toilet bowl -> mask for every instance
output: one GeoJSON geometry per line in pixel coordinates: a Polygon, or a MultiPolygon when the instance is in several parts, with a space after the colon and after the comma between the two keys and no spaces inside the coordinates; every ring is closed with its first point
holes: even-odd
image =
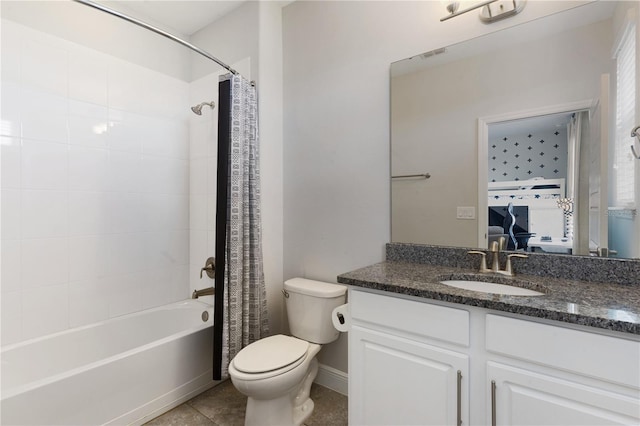
{"type": "Polygon", "coordinates": [[[346,287],[333,284],[296,278],[285,282],[284,288],[285,298],[292,336],[276,335],[259,340],[242,349],[233,359],[229,366],[229,374],[236,389],[248,397],[245,418],[245,425],[300,425],[312,414],[314,403],[309,397],[310,389],[319,369],[316,357],[323,344],[336,340],[340,333],[332,326],[331,317],[333,309],[344,303],[346,287]]]}

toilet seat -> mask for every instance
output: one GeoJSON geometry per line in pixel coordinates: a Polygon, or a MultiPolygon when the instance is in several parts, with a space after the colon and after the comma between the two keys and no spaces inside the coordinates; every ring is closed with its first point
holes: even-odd
{"type": "Polygon", "coordinates": [[[263,377],[281,374],[294,368],[302,362],[309,348],[309,342],[294,337],[282,335],[275,335],[257,341],[242,349],[233,359],[233,367],[240,372],[249,375],[258,375],[263,377]]]}

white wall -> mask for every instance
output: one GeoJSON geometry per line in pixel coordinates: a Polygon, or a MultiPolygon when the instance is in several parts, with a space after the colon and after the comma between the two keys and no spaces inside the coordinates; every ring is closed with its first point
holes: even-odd
{"type": "MultiPolygon", "coordinates": [[[[285,6],[283,16],[284,82],[284,278],[299,276],[335,282],[338,274],[384,260],[384,244],[390,240],[389,151],[389,64],[394,61],[573,6],[577,2],[528,2],[524,11],[516,17],[490,25],[483,25],[473,12],[442,23],[438,19],[445,14],[440,2],[371,1],[353,2],[302,1],[285,6]]],[[[346,341],[342,336],[339,341],[324,348],[320,354],[320,362],[347,372],[346,341]]]]}
{"type": "Polygon", "coordinates": [[[173,77],[3,19],[2,28],[1,172],[2,208],[1,238],[2,344],[12,343],[182,299],[188,296],[189,219],[188,214],[189,169],[188,164],[188,84],[173,77]]]}

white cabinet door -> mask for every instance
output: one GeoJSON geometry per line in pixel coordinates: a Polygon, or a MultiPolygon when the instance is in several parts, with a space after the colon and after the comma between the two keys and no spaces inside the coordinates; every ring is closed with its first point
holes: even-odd
{"type": "Polygon", "coordinates": [[[350,330],[349,343],[349,363],[350,367],[349,390],[349,424],[356,425],[457,425],[459,416],[463,424],[468,424],[468,379],[469,359],[466,355],[359,326],[353,325],[350,330]],[[458,371],[462,377],[458,381],[458,371]]]}
{"type": "Polygon", "coordinates": [[[560,425],[564,426],[613,425],[621,424],[636,425],[640,423],[640,402],[638,397],[630,397],[543,374],[533,372],[494,362],[489,362],[487,372],[489,392],[492,380],[496,386],[488,402],[496,409],[487,411],[490,417],[493,410],[496,419],[488,418],[485,423],[500,425],[560,425]]]}

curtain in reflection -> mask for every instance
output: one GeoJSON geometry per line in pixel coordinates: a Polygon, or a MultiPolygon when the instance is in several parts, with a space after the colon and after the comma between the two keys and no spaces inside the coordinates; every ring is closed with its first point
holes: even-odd
{"type": "Polygon", "coordinates": [[[229,178],[224,290],[224,301],[225,309],[223,325],[223,376],[228,376],[228,366],[231,359],[245,346],[265,336],[268,332],[266,293],[263,269],[261,216],[257,93],[256,88],[242,76],[231,74],[231,138],[229,150],[229,178]]]}
{"type": "Polygon", "coordinates": [[[574,201],[573,213],[566,218],[565,228],[569,237],[573,237],[573,254],[589,254],[589,218],[588,214],[589,190],[589,147],[583,141],[588,128],[588,111],[576,112],[569,123],[568,140],[567,197],[574,201]]]}

